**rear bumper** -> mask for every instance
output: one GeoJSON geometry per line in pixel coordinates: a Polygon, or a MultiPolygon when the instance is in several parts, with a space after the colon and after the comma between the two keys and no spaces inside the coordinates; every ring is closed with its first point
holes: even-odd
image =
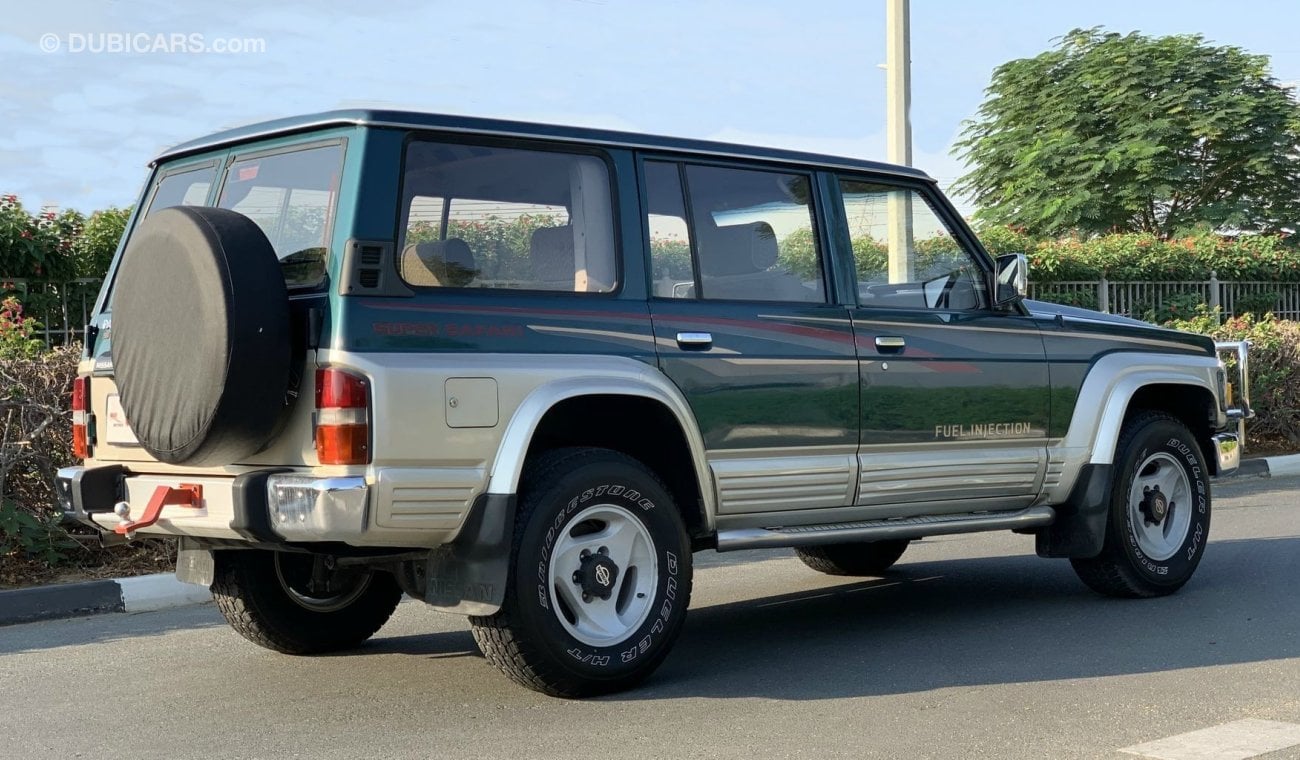
{"type": "Polygon", "coordinates": [[[60,469],[56,477],[56,494],[65,517],[108,533],[124,523],[114,511],[118,503],[127,503],[129,519],[140,520],[151,495],[159,488],[193,484],[202,487],[203,500],[191,507],[164,507],[156,523],[134,531],[142,535],[168,535],[269,544],[309,542],[336,542],[358,546],[439,546],[455,531],[401,530],[368,524],[378,490],[362,476],[322,477],[285,469],[263,469],[232,476],[165,475],[133,473],[120,464],[96,467],[72,467],[60,469]]]}

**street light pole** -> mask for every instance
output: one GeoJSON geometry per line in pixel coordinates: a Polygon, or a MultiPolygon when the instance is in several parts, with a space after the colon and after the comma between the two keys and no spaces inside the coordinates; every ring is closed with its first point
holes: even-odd
{"type": "MultiPolygon", "coordinates": [[[[910,118],[910,25],[909,0],[886,0],[886,77],[887,159],[892,163],[910,166],[912,162],[910,118]]],[[[888,206],[889,281],[893,283],[908,282],[914,280],[914,267],[911,196],[906,190],[889,193],[888,206]]]]}

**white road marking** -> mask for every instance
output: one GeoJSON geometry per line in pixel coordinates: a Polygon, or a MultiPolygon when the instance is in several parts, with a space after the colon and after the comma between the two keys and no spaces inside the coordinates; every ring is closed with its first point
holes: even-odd
{"type": "Polygon", "coordinates": [[[1124,753],[1163,760],[1243,760],[1294,746],[1300,745],[1300,725],[1289,723],[1256,719],[1243,719],[1214,727],[1190,732],[1122,749],[1124,753]]]}

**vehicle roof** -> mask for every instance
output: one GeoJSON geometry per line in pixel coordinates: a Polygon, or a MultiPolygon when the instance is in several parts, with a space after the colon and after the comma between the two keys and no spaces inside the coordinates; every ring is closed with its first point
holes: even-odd
{"type": "Polygon", "coordinates": [[[728,157],[740,157],[887,173],[932,181],[926,173],[916,168],[868,160],[767,147],[751,146],[685,138],[662,136],[580,127],[396,110],[346,109],[285,118],[257,123],[222,131],[172,147],[155,158],[149,166],[187,155],[258,139],[301,133],[332,127],[348,125],[421,129],[510,137],[559,139],[615,147],[668,150],[728,157]]]}

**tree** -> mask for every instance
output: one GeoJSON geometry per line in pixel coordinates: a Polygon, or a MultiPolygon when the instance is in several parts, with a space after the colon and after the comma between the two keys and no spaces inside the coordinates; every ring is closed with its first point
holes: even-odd
{"type": "Polygon", "coordinates": [[[1199,34],[1150,38],[1136,33],[1122,35],[1093,28],[1066,33],[1056,48],[1031,59],[1013,60],[998,67],[976,118],[966,123],[956,148],[971,169],[955,186],[979,205],[978,220],[1015,225],[1041,235],[1081,234],[1086,236],[1119,231],[1148,232],[1165,239],[1192,228],[1268,232],[1292,231],[1300,220],[1300,106],[1270,75],[1267,56],[1249,54],[1233,46],[1209,46],[1199,34]]]}
{"type": "Polygon", "coordinates": [[[122,237],[131,212],[131,208],[110,208],[93,212],[85,222],[81,233],[74,245],[78,276],[100,278],[104,277],[122,237]]]}

